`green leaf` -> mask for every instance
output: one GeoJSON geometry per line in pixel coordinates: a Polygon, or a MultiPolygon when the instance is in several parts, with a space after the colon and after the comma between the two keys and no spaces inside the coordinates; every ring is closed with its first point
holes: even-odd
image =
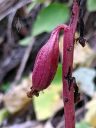
{"type": "Polygon", "coordinates": [[[57,85],[62,84],[62,65],[60,64],[58,64],[58,68],[55,76],[52,82],[52,84],[56,84],[57,85]]]}
{"type": "Polygon", "coordinates": [[[19,42],[19,44],[23,46],[27,46],[30,42],[31,41],[31,37],[28,37],[24,39],[19,42]]]}
{"type": "Polygon", "coordinates": [[[87,7],[88,11],[92,12],[95,11],[96,11],[96,0],[87,0],[87,7]]]}
{"type": "Polygon", "coordinates": [[[9,83],[5,83],[1,86],[1,90],[3,90],[5,92],[9,89],[10,85],[9,83]]]}
{"type": "Polygon", "coordinates": [[[37,1],[35,0],[33,2],[28,5],[27,10],[29,12],[34,8],[37,3],[37,1]]]}
{"type": "Polygon", "coordinates": [[[47,7],[41,10],[37,17],[37,19],[34,24],[33,30],[32,32],[34,33],[31,33],[35,36],[44,32],[51,32],[57,25],[67,22],[69,18],[69,9],[66,4],[54,3],[55,4],[51,4],[47,7]]]}
{"type": "Polygon", "coordinates": [[[83,121],[81,121],[81,122],[76,124],[76,128],[91,128],[88,124],[83,121]]]}
{"type": "Polygon", "coordinates": [[[9,113],[6,108],[4,108],[0,110],[0,125],[2,123],[4,119],[8,117],[9,113]]]}

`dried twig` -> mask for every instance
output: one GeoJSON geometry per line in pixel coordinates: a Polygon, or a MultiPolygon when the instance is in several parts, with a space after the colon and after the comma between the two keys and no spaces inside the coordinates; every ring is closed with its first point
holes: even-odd
{"type": "Polygon", "coordinates": [[[14,83],[18,83],[20,80],[22,76],[24,70],[29,57],[33,46],[35,41],[35,38],[33,36],[30,41],[31,42],[28,46],[25,52],[24,57],[23,57],[19,68],[16,75],[14,83]]]}
{"type": "Polygon", "coordinates": [[[9,15],[8,20],[8,32],[7,30],[8,43],[12,44],[14,41],[13,37],[12,36],[12,24],[14,17],[16,13],[16,11],[15,11],[9,15]]]}
{"type": "Polygon", "coordinates": [[[32,0],[19,0],[15,5],[14,4],[17,1],[14,1],[14,3],[12,3],[6,7],[6,5],[9,2],[14,0],[9,0],[9,1],[8,0],[7,1],[6,0],[5,1],[4,0],[0,2],[0,8],[3,8],[3,10],[2,9],[0,9],[1,11],[0,11],[0,20],[1,20],[6,17],[6,16],[9,15],[10,13],[17,11],[19,9],[27,4],[32,2],[32,0]],[[4,4],[5,4],[5,8],[4,8],[4,4]],[[5,3],[4,3],[5,2],[5,3]]]}

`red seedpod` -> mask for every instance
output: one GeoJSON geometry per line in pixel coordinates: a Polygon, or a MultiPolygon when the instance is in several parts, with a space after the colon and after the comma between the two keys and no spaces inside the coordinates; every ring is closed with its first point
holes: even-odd
{"type": "Polygon", "coordinates": [[[37,55],[33,71],[32,76],[32,84],[31,91],[27,93],[28,97],[32,97],[32,95],[34,95],[38,96],[40,91],[41,91],[47,88],[50,84],[53,79],[56,72],[58,66],[59,52],[59,45],[58,41],[59,33],[59,29],[55,29],[52,33],[48,41],[40,50],[37,55]]]}

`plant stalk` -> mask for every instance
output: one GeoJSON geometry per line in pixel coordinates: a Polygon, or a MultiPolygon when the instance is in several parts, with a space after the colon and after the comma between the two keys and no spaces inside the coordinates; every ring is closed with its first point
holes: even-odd
{"type": "Polygon", "coordinates": [[[70,29],[66,29],[64,32],[63,50],[63,67],[62,65],[63,71],[62,69],[63,73],[62,77],[63,81],[63,95],[64,107],[65,123],[65,128],[75,128],[75,115],[74,98],[74,86],[72,74],[73,66],[73,62],[74,46],[74,38],[76,29],[79,16],[79,6],[76,0],[74,0],[73,4],[72,15],[70,23],[68,27],[70,29]]]}

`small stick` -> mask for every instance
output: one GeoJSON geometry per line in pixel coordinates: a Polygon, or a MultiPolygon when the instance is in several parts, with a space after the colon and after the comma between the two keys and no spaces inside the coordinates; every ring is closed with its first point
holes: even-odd
{"type": "Polygon", "coordinates": [[[27,48],[25,52],[24,56],[22,60],[19,68],[16,75],[14,83],[18,83],[20,80],[22,76],[24,70],[29,57],[33,46],[35,41],[35,38],[33,36],[30,40],[30,43],[27,48]]]}

